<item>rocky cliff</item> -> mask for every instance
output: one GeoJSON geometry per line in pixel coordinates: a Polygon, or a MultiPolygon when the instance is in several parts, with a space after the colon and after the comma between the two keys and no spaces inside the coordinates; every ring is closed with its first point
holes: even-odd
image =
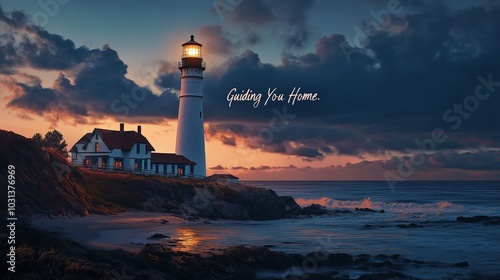
{"type": "MultiPolygon", "coordinates": [[[[216,219],[247,219],[260,220],[284,218],[301,214],[301,209],[291,197],[280,197],[272,190],[247,186],[237,183],[221,183],[190,179],[184,179],[128,174],[98,172],[85,170],[73,166],[57,152],[49,148],[42,148],[31,140],[12,132],[0,130],[0,182],[7,182],[7,167],[12,164],[15,168],[16,206],[17,214],[28,215],[39,214],[53,216],[87,215],[91,213],[104,214],[115,214],[130,209],[179,213],[187,218],[202,217],[216,219]]],[[[6,201],[6,192],[1,192],[2,200],[6,201]]]]}

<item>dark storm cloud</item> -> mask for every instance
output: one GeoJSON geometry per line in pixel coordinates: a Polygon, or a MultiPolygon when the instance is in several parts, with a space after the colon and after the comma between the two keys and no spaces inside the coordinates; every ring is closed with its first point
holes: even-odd
{"type": "Polygon", "coordinates": [[[16,55],[16,51],[12,43],[4,43],[7,42],[15,42],[11,34],[2,34],[0,38],[0,42],[4,42],[0,46],[0,74],[11,74],[15,72],[13,68],[14,67],[21,64],[22,60],[16,55]]]}
{"type": "Polygon", "coordinates": [[[296,48],[300,48],[309,40],[310,34],[308,30],[304,28],[300,27],[295,30],[292,34],[288,35],[285,41],[288,46],[296,48]]]}
{"type": "Polygon", "coordinates": [[[50,89],[45,89],[39,84],[32,86],[20,83],[17,83],[17,87],[18,85],[23,93],[23,94],[18,97],[11,100],[8,104],[8,106],[18,107],[22,108],[26,108],[38,114],[41,114],[48,110],[50,110],[53,104],[56,103],[57,97],[57,93],[50,89]]]}
{"type": "Polygon", "coordinates": [[[239,42],[234,42],[233,36],[227,32],[224,31],[221,26],[216,25],[214,26],[202,26],[200,29],[200,35],[205,39],[203,43],[204,47],[204,51],[212,54],[223,55],[228,55],[233,53],[234,49],[238,46],[239,42]]]}
{"type": "Polygon", "coordinates": [[[245,28],[244,31],[245,36],[245,40],[244,40],[246,45],[251,46],[261,43],[263,41],[260,35],[255,31],[248,28],[245,28]]]}
{"type": "Polygon", "coordinates": [[[139,86],[133,81],[125,77],[127,73],[127,66],[119,57],[116,51],[106,45],[101,49],[90,50],[85,47],[76,48],[73,42],[58,35],[50,33],[29,23],[25,15],[21,12],[13,12],[9,15],[0,9],[0,24],[3,28],[0,37],[0,73],[9,74],[18,72],[17,67],[31,67],[43,70],[61,70],[73,76],[73,84],[62,72],[51,88],[43,88],[39,79],[26,82],[7,78],[0,82],[11,92],[15,92],[7,106],[44,116],[51,121],[56,122],[66,116],[71,116],[77,122],[86,122],[86,117],[100,118],[105,115],[115,118],[132,117],[152,117],[152,121],[164,118],[176,118],[178,108],[178,97],[167,88],[179,87],[173,83],[172,78],[168,81],[169,74],[175,78],[175,74],[161,72],[161,82],[157,85],[165,91],[158,95],[153,93],[149,88],[139,86]]]}
{"type": "Polygon", "coordinates": [[[453,11],[437,3],[431,7],[426,6],[418,13],[407,14],[400,17],[393,15],[391,22],[384,29],[371,34],[363,47],[350,47],[343,35],[335,34],[323,37],[316,43],[316,51],[301,55],[285,54],[282,59],[282,64],[277,66],[261,62],[258,54],[248,50],[229,60],[220,70],[211,72],[205,83],[207,118],[211,120],[208,137],[221,138],[217,131],[227,131],[236,135],[237,143],[271,152],[297,155],[307,159],[320,159],[332,152],[351,155],[382,154],[388,151],[409,152],[420,149],[415,140],[429,139],[434,128],[443,128],[448,140],[435,146],[435,150],[492,147],[500,147],[500,140],[495,131],[500,124],[498,112],[500,101],[496,93],[500,88],[486,85],[484,80],[497,85],[500,79],[500,8],[494,5],[487,10],[480,6],[453,11]],[[278,92],[288,94],[293,88],[301,86],[303,92],[318,92],[321,101],[286,106],[287,113],[295,116],[283,129],[273,133],[271,140],[258,135],[265,129],[269,129],[271,120],[277,116],[272,109],[282,112],[286,102],[253,108],[251,102],[233,102],[230,109],[225,97],[232,88],[262,93],[264,100],[269,88],[278,88],[278,92]],[[488,100],[481,101],[474,97],[476,89],[481,84],[488,100]],[[239,120],[245,124],[245,130],[236,125],[239,120]]]}
{"type": "Polygon", "coordinates": [[[276,16],[275,16],[271,6],[272,2],[265,1],[259,0],[241,0],[241,3],[234,8],[234,10],[229,13],[229,22],[239,25],[241,24],[245,25],[246,24],[254,26],[262,26],[273,22],[276,20],[276,16]]]}
{"type": "Polygon", "coordinates": [[[273,3],[276,8],[277,14],[283,15],[284,21],[291,27],[290,32],[286,35],[285,40],[287,46],[297,48],[301,48],[309,40],[310,36],[310,31],[307,25],[307,16],[306,14],[309,9],[313,7],[314,1],[312,0],[297,0],[293,1],[285,0],[280,0],[278,1],[273,1],[273,3]]]}
{"type": "Polygon", "coordinates": [[[376,152],[378,146],[369,144],[365,139],[347,131],[340,131],[331,126],[318,127],[305,124],[289,124],[279,131],[274,132],[265,124],[255,124],[247,123],[241,126],[236,123],[211,123],[206,131],[207,137],[221,140],[223,143],[226,135],[233,135],[234,142],[255,149],[259,149],[267,152],[284,154],[297,156],[307,160],[314,159],[321,159],[330,154],[336,152],[342,154],[356,154],[368,150],[376,152]]]}
{"type": "Polygon", "coordinates": [[[0,36],[0,71],[4,73],[12,72],[12,67],[21,66],[30,66],[39,69],[45,69],[62,70],[69,69],[82,61],[92,53],[85,47],[76,48],[74,44],[71,40],[65,39],[61,36],[56,34],[52,34],[37,26],[30,24],[25,14],[19,11],[15,11],[7,15],[0,6],[0,27],[2,27],[2,33],[0,36]]]}
{"type": "Polygon", "coordinates": [[[323,156],[323,154],[319,152],[317,148],[305,147],[300,147],[296,148],[291,148],[289,152],[286,153],[288,154],[295,155],[300,157],[307,158],[322,158],[323,156]]]}
{"type": "Polygon", "coordinates": [[[155,78],[155,86],[156,86],[161,89],[174,88],[178,87],[179,82],[180,78],[180,74],[176,72],[171,72],[169,73],[159,74],[157,78],[155,78]]]}
{"type": "Polygon", "coordinates": [[[481,150],[473,152],[466,152],[460,153],[456,151],[448,151],[434,154],[430,156],[428,162],[434,167],[457,169],[470,170],[500,170],[500,151],[496,150],[481,150]]]}
{"type": "Polygon", "coordinates": [[[235,26],[245,26],[244,31],[247,40],[251,45],[257,43],[256,38],[253,34],[256,34],[253,28],[260,28],[274,24],[284,27],[280,32],[287,47],[301,48],[310,38],[310,31],[307,25],[307,12],[313,7],[314,1],[310,0],[242,0],[240,4],[236,5],[233,10],[228,12],[228,18],[230,23],[235,26]]]}
{"type": "Polygon", "coordinates": [[[146,117],[159,118],[175,118],[177,115],[178,99],[175,94],[166,91],[159,95],[153,94],[148,88],[140,87],[130,80],[125,78],[126,66],[116,57],[116,52],[108,48],[99,53],[92,54],[95,60],[91,59],[88,64],[76,75],[74,85],[61,73],[54,83],[53,88],[43,88],[39,81],[33,85],[15,81],[11,79],[1,82],[12,91],[17,93],[7,105],[8,107],[15,108],[45,116],[52,122],[56,122],[67,116],[66,120],[73,119],[77,122],[87,123],[86,117],[99,118],[107,116],[119,119],[125,117],[146,117]]]}
{"type": "Polygon", "coordinates": [[[450,151],[440,151],[430,155],[417,154],[410,157],[393,157],[387,160],[365,161],[354,164],[347,163],[343,168],[357,168],[362,167],[371,170],[389,170],[394,171],[396,175],[403,164],[411,162],[421,162],[422,155],[424,159],[422,163],[412,167],[417,171],[426,171],[433,170],[443,172],[446,170],[452,170],[491,171],[500,170],[500,150],[477,150],[466,152],[450,151]]]}
{"type": "Polygon", "coordinates": [[[178,100],[177,96],[169,91],[165,91],[159,95],[154,94],[149,88],[139,86],[133,81],[125,77],[128,68],[118,56],[117,52],[113,50],[108,46],[104,46],[102,50],[93,54],[90,58],[86,60],[86,64],[77,73],[75,79],[74,86],[66,89],[73,92],[70,98],[87,105],[98,113],[104,114],[115,117],[125,116],[132,117],[162,117],[173,118],[177,117],[178,100]]]}
{"type": "Polygon", "coordinates": [[[155,79],[155,86],[162,90],[170,89],[171,88],[178,89],[180,85],[180,73],[177,68],[177,64],[160,61],[157,76],[155,79]]]}
{"type": "Polygon", "coordinates": [[[233,54],[242,46],[252,46],[262,42],[261,36],[253,29],[247,26],[242,27],[242,29],[239,35],[232,34],[219,25],[206,25],[199,28],[200,37],[203,38],[204,53],[210,56],[217,55],[228,57],[233,54]]]}
{"type": "MultiPolygon", "coordinates": [[[[421,161],[413,157],[395,157],[385,160],[381,160],[369,161],[365,160],[358,163],[348,163],[342,166],[338,165],[334,166],[315,168],[309,166],[305,167],[297,168],[293,166],[287,167],[271,167],[271,169],[278,172],[285,171],[284,175],[289,177],[301,172],[320,178],[335,178],[343,180],[361,179],[366,180],[387,180],[389,174],[391,174],[390,180],[410,180],[415,178],[429,180],[440,180],[449,179],[451,176],[463,180],[468,180],[480,178],[483,180],[498,180],[500,167],[498,163],[499,151],[494,151],[478,150],[480,151],[462,153],[446,151],[444,152],[438,152],[424,160],[419,166],[415,166],[411,169],[403,168],[404,172],[400,174],[401,166],[412,160],[421,161]],[[434,159],[438,157],[440,158],[439,163],[434,159]],[[291,172],[285,172],[290,169],[294,170],[291,172]],[[408,170],[412,170],[409,174],[408,170]]],[[[258,167],[244,168],[234,167],[233,170],[245,173],[248,172],[259,171],[258,167]]]]}

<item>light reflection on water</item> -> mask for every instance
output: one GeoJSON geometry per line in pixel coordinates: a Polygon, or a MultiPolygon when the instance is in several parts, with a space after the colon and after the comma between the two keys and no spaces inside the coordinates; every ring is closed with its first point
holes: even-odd
{"type": "Polygon", "coordinates": [[[161,231],[173,238],[164,241],[177,250],[199,253],[212,252],[217,249],[240,245],[267,246],[276,250],[304,254],[319,249],[335,252],[376,254],[381,253],[402,253],[398,245],[398,239],[405,239],[405,233],[398,229],[382,230],[364,230],[358,224],[330,226],[326,225],[335,222],[335,217],[315,217],[313,218],[291,219],[276,221],[248,222],[242,221],[212,221],[206,224],[200,221],[192,222],[186,222],[182,225],[172,224],[164,226],[161,231]],[[175,244],[169,243],[171,239],[176,240],[175,244]]]}
{"type": "Polygon", "coordinates": [[[184,228],[179,228],[175,229],[175,235],[174,235],[178,241],[177,245],[179,248],[177,249],[188,251],[196,251],[199,249],[197,245],[203,240],[202,236],[199,232],[195,231],[192,229],[182,227],[184,228]]]}

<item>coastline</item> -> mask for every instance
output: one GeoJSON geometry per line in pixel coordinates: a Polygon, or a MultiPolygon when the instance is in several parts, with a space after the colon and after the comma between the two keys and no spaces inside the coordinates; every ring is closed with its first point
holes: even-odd
{"type": "MultiPolygon", "coordinates": [[[[258,279],[289,279],[278,276],[288,272],[294,275],[301,271],[316,274],[325,273],[332,277],[320,279],[341,279],[336,277],[345,277],[343,279],[433,279],[418,277],[432,271],[431,275],[467,274],[468,260],[463,260],[452,263],[441,262],[431,258],[423,259],[409,259],[404,255],[387,250],[383,253],[369,254],[361,250],[356,253],[339,251],[328,239],[315,239],[316,245],[298,244],[283,236],[280,242],[263,244],[253,243],[240,244],[237,237],[232,244],[216,245],[210,242],[213,233],[211,227],[215,223],[221,224],[215,227],[223,231],[229,228],[228,223],[238,223],[240,227],[257,226],[261,223],[276,223],[276,221],[241,221],[197,219],[187,220],[176,214],[129,211],[115,215],[91,215],[86,217],[56,218],[39,217],[33,218],[31,224],[38,230],[65,238],[92,250],[123,250],[134,255],[142,254],[146,250],[152,250],[160,254],[177,254],[195,256],[209,262],[217,256],[227,256],[233,254],[242,259],[239,265],[255,272],[258,279]],[[302,260],[278,265],[274,259],[267,259],[255,267],[255,260],[246,261],[252,258],[263,258],[269,254],[284,259],[279,262],[295,258],[302,260]],[[335,263],[325,262],[323,255],[334,255],[335,263]],[[282,243],[287,248],[299,247],[302,251],[283,250],[282,243]],[[252,256],[243,258],[241,254],[249,254],[252,256]],[[385,275],[380,277],[379,272],[385,275]],[[312,270],[309,266],[316,267],[312,270]]],[[[297,218],[280,220],[280,222],[297,222],[297,218]]],[[[488,279],[483,274],[477,278],[472,275],[469,279],[488,279]]],[[[299,219],[307,221],[313,218],[305,216],[299,219]]]]}
{"type": "MultiPolygon", "coordinates": [[[[86,217],[57,218],[39,217],[31,217],[31,225],[20,238],[25,242],[19,253],[19,266],[25,265],[27,254],[32,259],[38,257],[37,266],[43,266],[47,260],[41,257],[47,249],[54,254],[54,258],[67,258],[71,260],[67,265],[83,262],[88,269],[71,269],[60,264],[56,266],[58,270],[63,269],[67,276],[74,272],[79,278],[92,272],[100,279],[121,279],[115,276],[131,276],[123,279],[260,279],[268,280],[289,279],[325,279],[342,280],[357,279],[361,280],[380,279],[430,279],[419,277],[429,271],[440,271],[443,275],[462,274],[470,264],[466,261],[449,263],[423,259],[411,259],[399,254],[366,254],[361,251],[356,255],[338,251],[324,245],[308,248],[304,254],[284,252],[271,245],[265,246],[246,244],[217,248],[204,252],[192,246],[196,236],[179,237],[171,229],[177,227],[182,228],[184,224],[210,225],[211,221],[203,219],[187,220],[174,214],[129,211],[116,215],[90,215],[86,217]],[[32,235],[40,236],[37,240],[30,239],[32,235]],[[137,242],[131,242],[135,237],[137,242]]],[[[466,278],[459,279],[497,279],[483,275],[473,274],[466,278]]],[[[252,223],[252,221],[233,221],[241,223],[252,223]]],[[[286,235],[281,241],[287,243],[286,235]]],[[[305,221],[312,218],[304,217],[305,221]]]]}
{"type": "MultiPolygon", "coordinates": [[[[238,183],[223,183],[130,174],[110,174],[83,170],[69,165],[61,172],[52,168],[53,163],[66,164],[65,159],[53,150],[41,148],[28,139],[11,132],[0,131],[5,143],[1,158],[11,158],[14,165],[20,167],[32,164],[34,168],[19,168],[15,174],[20,179],[16,185],[18,223],[16,227],[16,278],[45,279],[120,279],[115,274],[125,271],[135,279],[247,279],[376,279],[437,279],[458,275],[464,279],[489,279],[484,275],[478,275],[483,267],[492,275],[496,257],[493,249],[499,217],[474,217],[483,213],[498,216],[495,189],[484,185],[479,193],[477,188],[464,189],[459,195],[454,185],[424,188],[419,184],[389,192],[386,186],[336,184],[308,185],[286,182],[277,187],[250,186],[238,183]],[[18,146],[24,147],[15,158],[10,152],[18,146]],[[456,194],[451,202],[441,200],[443,191],[450,200],[456,194]],[[474,240],[479,226],[483,235],[474,240]],[[487,262],[482,266],[478,265],[478,260],[487,262]],[[452,241],[451,246],[440,246],[452,241]],[[457,254],[457,249],[468,253],[457,254]],[[474,201],[481,201],[477,208],[474,201]]],[[[0,179],[7,182],[6,174],[0,174],[0,179]]]]}

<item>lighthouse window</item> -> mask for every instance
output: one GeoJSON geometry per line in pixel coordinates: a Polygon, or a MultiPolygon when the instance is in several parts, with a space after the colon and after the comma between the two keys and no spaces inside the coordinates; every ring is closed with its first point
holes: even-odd
{"type": "Polygon", "coordinates": [[[202,112],[200,111],[199,115],[200,113],[200,120],[202,117],[202,112]]]}

